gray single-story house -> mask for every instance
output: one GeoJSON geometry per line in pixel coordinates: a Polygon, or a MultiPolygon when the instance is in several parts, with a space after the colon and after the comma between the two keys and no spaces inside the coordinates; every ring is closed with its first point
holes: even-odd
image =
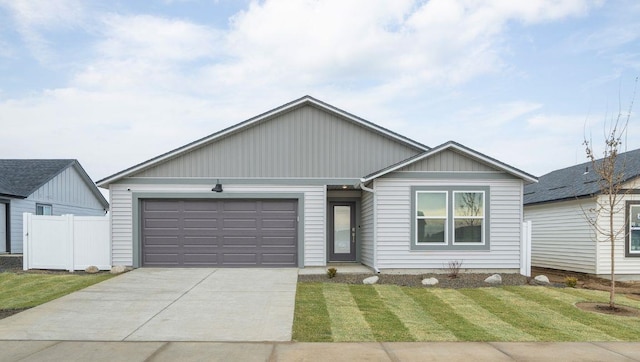
{"type": "MultiPolygon", "coordinates": [[[[524,204],[525,220],[532,222],[532,243],[531,262],[533,266],[586,273],[606,278],[610,277],[611,253],[611,243],[588,222],[587,215],[594,218],[597,204],[605,204],[608,196],[601,193],[598,184],[599,176],[593,170],[591,161],[578,165],[554,171],[540,177],[539,183],[525,186],[524,204]]],[[[640,175],[640,149],[618,154],[616,172],[623,172],[621,201],[614,225],[614,230],[622,230],[614,245],[616,278],[623,279],[640,279],[640,190],[638,182],[640,175]]],[[[608,230],[609,216],[601,215],[596,219],[601,228],[608,230]]]]}
{"type": "Polygon", "coordinates": [[[0,159],[0,253],[23,253],[23,212],[32,213],[38,215],[55,215],[72,214],[82,216],[91,216],[104,215],[109,208],[109,204],[95,184],[90,178],[77,160],[71,159],[0,159]]]}
{"type": "Polygon", "coordinates": [[[332,262],[357,262],[379,271],[418,269],[440,271],[450,261],[462,261],[464,270],[517,272],[521,265],[521,253],[523,185],[537,181],[534,176],[452,141],[431,148],[311,97],[306,96],[238,124],[100,180],[97,185],[110,190],[112,263],[137,267],[294,267],[325,266],[332,262]]]}

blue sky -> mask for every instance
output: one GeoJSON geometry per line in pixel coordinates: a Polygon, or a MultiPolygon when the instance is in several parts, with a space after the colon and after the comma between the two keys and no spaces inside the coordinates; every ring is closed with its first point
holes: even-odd
{"type": "MultiPolygon", "coordinates": [[[[640,76],[640,3],[636,0],[538,0],[534,1],[476,0],[249,1],[213,0],[102,1],[70,0],[0,0],[0,158],[78,158],[94,181],[307,94],[432,147],[451,139],[537,176],[586,161],[582,141],[585,135],[593,137],[597,150],[607,123],[631,103],[636,77],[640,76]]],[[[633,112],[625,146],[630,149],[640,148],[640,122],[633,112]]]]}

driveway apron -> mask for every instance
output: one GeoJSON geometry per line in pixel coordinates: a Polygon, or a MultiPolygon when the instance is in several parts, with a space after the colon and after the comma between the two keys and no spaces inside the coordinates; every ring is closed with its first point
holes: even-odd
{"type": "Polygon", "coordinates": [[[175,269],[141,268],[4,319],[0,320],[0,340],[74,340],[97,341],[290,341],[293,318],[297,277],[297,269],[175,269]]]}

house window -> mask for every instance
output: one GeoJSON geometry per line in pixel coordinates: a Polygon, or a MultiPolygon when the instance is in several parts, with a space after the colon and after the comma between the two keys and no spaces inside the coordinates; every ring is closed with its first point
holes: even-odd
{"type": "Polygon", "coordinates": [[[411,250],[489,250],[489,210],[490,188],[483,186],[443,186],[433,187],[413,186],[411,190],[411,208],[413,216],[411,222],[411,250]]]}
{"type": "Polygon", "coordinates": [[[640,257],[640,202],[636,201],[626,201],[626,216],[628,232],[625,239],[625,255],[628,257],[640,257]]]}
{"type": "Polygon", "coordinates": [[[36,215],[52,215],[52,205],[44,204],[36,204],[36,215]]]}
{"type": "Polygon", "coordinates": [[[442,244],[447,242],[447,217],[448,213],[447,206],[447,193],[442,191],[430,192],[419,192],[416,193],[417,224],[416,241],[418,244],[425,243],[438,243],[442,244]]]}
{"type": "Polygon", "coordinates": [[[453,221],[454,225],[453,232],[453,243],[483,243],[484,239],[484,191],[453,191],[454,205],[453,221]]]}

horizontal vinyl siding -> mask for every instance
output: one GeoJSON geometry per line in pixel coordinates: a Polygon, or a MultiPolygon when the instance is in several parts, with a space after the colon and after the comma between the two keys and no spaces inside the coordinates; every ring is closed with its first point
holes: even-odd
{"type": "Polygon", "coordinates": [[[362,195],[361,214],[361,263],[368,266],[373,267],[374,265],[374,209],[373,205],[374,199],[373,194],[369,192],[363,191],[362,195]]]}
{"type": "Polygon", "coordinates": [[[540,205],[525,206],[525,221],[532,221],[532,266],[588,273],[595,274],[596,258],[596,244],[593,230],[587,222],[584,214],[595,205],[592,201],[566,201],[568,202],[551,203],[540,205]]]}
{"type": "Polygon", "coordinates": [[[311,106],[306,106],[289,111],[272,119],[261,122],[234,134],[228,135],[208,144],[133,175],[137,177],[210,177],[214,178],[237,177],[342,178],[358,178],[419,153],[419,150],[407,146],[353,122],[311,106]]]}
{"type": "Polygon", "coordinates": [[[11,249],[11,253],[23,253],[23,213],[27,212],[35,214],[35,202],[27,199],[12,199],[10,203],[10,225],[11,249]]]}
{"type": "Polygon", "coordinates": [[[520,241],[522,217],[521,211],[522,199],[522,181],[518,179],[508,180],[421,180],[383,179],[375,180],[377,204],[376,218],[377,226],[377,265],[379,269],[396,268],[416,268],[441,269],[450,261],[463,261],[462,269],[514,269],[520,267],[520,241]],[[491,199],[490,204],[490,251],[410,251],[411,205],[411,186],[490,186],[491,199]]]}
{"type": "MultiPolygon", "coordinates": [[[[304,266],[322,266],[326,264],[325,239],[325,186],[266,186],[244,185],[228,185],[224,184],[224,193],[242,193],[259,192],[267,194],[271,193],[304,193],[304,266]]],[[[132,192],[170,192],[174,193],[205,192],[211,192],[211,186],[195,185],[139,185],[114,184],[110,186],[111,204],[111,225],[113,265],[133,265],[133,253],[132,192]]]]}
{"type": "MultiPolygon", "coordinates": [[[[640,257],[625,257],[625,237],[626,229],[625,222],[626,212],[623,211],[617,215],[614,221],[614,231],[623,230],[618,237],[614,246],[615,262],[615,271],[616,275],[620,275],[631,274],[640,275],[640,257]]],[[[611,271],[611,244],[604,235],[600,235],[597,245],[598,259],[597,270],[597,274],[610,275],[611,271]]],[[[620,204],[624,210],[625,201],[640,201],[640,195],[624,195],[620,204]]],[[[600,228],[608,230],[609,221],[608,216],[604,215],[599,220],[600,228]]],[[[601,202],[605,202],[606,196],[600,196],[601,202]]]]}

